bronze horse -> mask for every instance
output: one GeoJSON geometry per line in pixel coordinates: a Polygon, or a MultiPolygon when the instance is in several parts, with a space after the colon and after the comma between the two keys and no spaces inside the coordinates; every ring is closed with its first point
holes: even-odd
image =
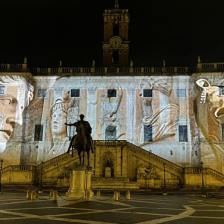
{"type": "Polygon", "coordinates": [[[77,131],[77,134],[72,137],[71,142],[68,149],[68,154],[72,148],[72,155],[73,157],[73,152],[75,148],[78,152],[79,159],[80,163],[80,166],[84,166],[85,158],[85,152],[87,155],[87,164],[89,167],[89,153],[91,149],[92,153],[94,152],[94,145],[91,136],[86,133],[86,129],[83,123],[80,122],[79,124],[78,122],[73,125],[80,131],[77,131]]]}

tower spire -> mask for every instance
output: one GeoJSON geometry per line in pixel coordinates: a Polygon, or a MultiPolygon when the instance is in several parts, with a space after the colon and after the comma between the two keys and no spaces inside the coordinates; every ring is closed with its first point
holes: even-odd
{"type": "Polygon", "coordinates": [[[114,6],[115,8],[119,8],[119,4],[118,0],[115,0],[115,5],[114,6]]]}

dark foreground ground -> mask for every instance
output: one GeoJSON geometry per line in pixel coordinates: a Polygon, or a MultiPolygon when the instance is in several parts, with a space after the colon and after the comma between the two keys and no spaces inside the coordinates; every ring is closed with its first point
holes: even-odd
{"type": "Polygon", "coordinates": [[[112,195],[104,195],[99,198],[95,198],[91,201],[68,202],[64,196],[59,196],[58,201],[49,200],[48,195],[42,196],[37,200],[33,201],[26,200],[26,193],[17,193],[3,192],[0,196],[0,224],[35,224],[39,223],[50,224],[87,223],[88,224],[125,223],[129,224],[133,223],[152,224],[162,223],[171,224],[205,224],[209,223],[216,224],[224,224],[224,199],[208,199],[200,197],[200,195],[148,195],[150,194],[132,195],[132,200],[126,200],[123,196],[119,202],[112,200],[112,195]]]}

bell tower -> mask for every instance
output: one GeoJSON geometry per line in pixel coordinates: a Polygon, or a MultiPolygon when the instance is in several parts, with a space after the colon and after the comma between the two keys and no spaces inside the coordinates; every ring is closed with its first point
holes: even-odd
{"type": "Polygon", "coordinates": [[[104,19],[104,30],[103,53],[103,64],[106,66],[127,66],[129,63],[129,43],[128,39],[129,25],[129,16],[128,9],[120,9],[119,6],[118,0],[115,0],[115,4],[113,9],[111,9],[105,10],[103,15],[104,19]]]}

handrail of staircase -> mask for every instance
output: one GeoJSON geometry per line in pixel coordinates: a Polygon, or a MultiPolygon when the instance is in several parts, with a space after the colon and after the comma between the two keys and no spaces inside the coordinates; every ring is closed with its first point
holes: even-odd
{"type": "MultiPolygon", "coordinates": [[[[203,173],[205,174],[209,174],[218,178],[219,179],[224,180],[224,174],[213,169],[208,167],[204,167],[203,169],[203,173]]],[[[202,172],[202,167],[187,167],[185,168],[184,169],[185,173],[192,174],[201,174],[202,172]]]]}
{"type": "Polygon", "coordinates": [[[206,168],[206,172],[211,175],[217,177],[219,179],[224,180],[224,174],[222,174],[222,173],[215,170],[211,168],[206,168]]]}
{"type": "MultiPolygon", "coordinates": [[[[184,169],[184,173],[189,174],[201,174],[202,172],[202,168],[200,167],[185,167],[184,169]]],[[[203,170],[204,172],[206,168],[203,168],[203,170]]]]}
{"type": "Polygon", "coordinates": [[[11,165],[7,166],[2,169],[2,173],[5,173],[9,171],[34,171],[36,168],[36,166],[32,165],[11,165]]]}
{"type": "Polygon", "coordinates": [[[112,146],[125,145],[127,144],[127,141],[125,140],[94,140],[94,145],[96,146],[101,145],[105,146],[104,145],[108,146],[112,146]]]}
{"type": "Polygon", "coordinates": [[[128,145],[133,149],[144,152],[148,157],[149,155],[151,159],[152,158],[162,163],[171,168],[176,170],[181,173],[183,172],[183,167],[170,161],[163,158],[151,152],[147,151],[140,147],[132,143],[128,142],[127,141],[127,145],[128,145]]]}
{"type": "MultiPolygon", "coordinates": [[[[67,153],[64,153],[58,156],[46,161],[39,164],[38,163],[37,169],[44,169],[42,168],[46,169],[50,167],[52,167],[52,165],[53,165],[57,166],[58,164],[59,163],[65,159],[66,158],[71,157],[71,155],[66,152],[67,153]]],[[[75,154],[73,151],[73,155],[75,156],[75,154]]]]}

